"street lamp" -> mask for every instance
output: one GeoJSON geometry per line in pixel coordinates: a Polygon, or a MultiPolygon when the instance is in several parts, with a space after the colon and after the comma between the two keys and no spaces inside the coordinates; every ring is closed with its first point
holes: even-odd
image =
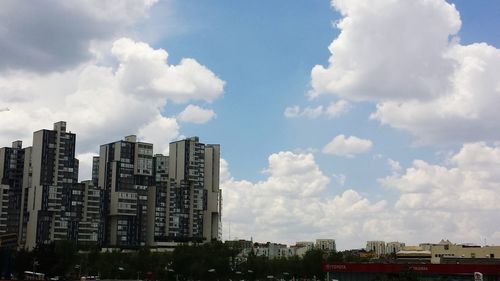
{"type": "Polygon", "coordinates": [[[79,272],[78,279],[82,278],[81,277],[81,266],[82,265],[78,264],[73,268],[78,269],[79,272]]]}
{"type": "Polygon", "coordinates": [[[35,278],[36,270],[36,266],[40,265],[39,264],[36,258],[33,260],[33,274],[32,272],[33,276],[33,280],[37,279],[35,278]]]}

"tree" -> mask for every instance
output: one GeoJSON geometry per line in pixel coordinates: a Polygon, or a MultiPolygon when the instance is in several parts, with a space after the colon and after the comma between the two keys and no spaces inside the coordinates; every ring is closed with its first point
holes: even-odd
{"type": "Polygon", "coordinates": [[[314,249],[312,250],[307,251],[302,260],[303,267],[305,272],[306,276],[310,278],[316,276],[316,278],[324,279],[324,273],[322,269],[323,257],[324,252],[318,249],[314,249]]]}

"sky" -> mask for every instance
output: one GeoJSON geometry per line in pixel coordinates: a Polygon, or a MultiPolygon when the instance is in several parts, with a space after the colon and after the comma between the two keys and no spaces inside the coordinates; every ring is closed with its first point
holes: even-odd
{"type": "Polygon", "coordinates": [[[390,0],[359,1],[353,0],[238,1],[164,0],[98,0],[84,1],[42,0],[34,2],[8,0],[0,2],[0,147],[20,138],[29,147],[33,131],[51,127],[54,122],[65,120],[69,130],[77,134],[77,156],[80,160],[80,179],[89,179],[92,156],[97,155],[99,145],[119,140],[130,133],[154,145],[155,153],[168,153],[168,142],[197,135],[203,143],[221,143],[221,187],[223,195],[223,239],[249,239],[290,244],[322,238],[336,239],[338,249],[362,248],[370,240],[399,241],[411,245],[448,239],[456,243],[500,245],[500,229],[495,222],[500,208],[500,48],[500,2],[493,0],[420,0],[416,1],[390,0]]]}

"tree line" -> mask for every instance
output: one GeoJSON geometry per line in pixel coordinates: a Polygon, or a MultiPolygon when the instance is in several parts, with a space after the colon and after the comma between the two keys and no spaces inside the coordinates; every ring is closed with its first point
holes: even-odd
{"type": "Polygon", "coordinates": [[[316,249],[310,250],[302,257],[296,256],[292,257],[271,259],[251,253],[243,259],[239,255],[241,249],[233,248],[219,241],[197,245],[185,245],[177,247],[173,252],[155,252],[145,248],[127,252],[102,252],[98,249],[88,249],[81,251],[72,241],[60,241],[41,246],[31,251],[2,249],[3,261],[1,271],[4,278],[11,275],[23,280],[25,271],[33,271],[43,273],[48,277],[58,276],[62,279],[73,280],[77,279],[81,276],[99,276],[103,279],[204,280],[242,280],[272,279],[313,278],[322,279],[326,276],[322,269],[322,262],[357,262],[364,261],[354,251],[335,252],[316,249]]]}

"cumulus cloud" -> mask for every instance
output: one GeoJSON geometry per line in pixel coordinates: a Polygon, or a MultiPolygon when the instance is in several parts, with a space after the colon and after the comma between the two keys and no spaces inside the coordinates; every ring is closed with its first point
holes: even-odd
{"type": "Polygon", "coordinates": [[[161,112],[168,101],[194,101],[198,100],[211,102],[223,93],[224,82],[204,66],[192,59],[183,59],[179,65],[168,64],[166,50],[154,49],[144,43],[122,38],[114,42],[110,54],[117,64],[116,68],[98,63],[89,62],[67,71],[47,74],[36,74],[32,72],[18,71],[0,76],[0,104],[9,107],[10,111],[0,113],[0,142],[9,143],[14,139],[23,139],[30,144],[32,132],[43,128],[51,128],[53,122],[65,119],[68,123],[68,128],[77,134],[77,148],[79,154],[95,152],[100,144],[118,140],[126,135],[137,134],[144,140],[154,142],[163,153],[166,149],[165,144],[178,136],[179,127],[175,118],[163,116],[161,112]]]}
{"type": "MultiPolygon", "coordinates": [[[[500,146],[489,146],[484,143],[470,143],[465,145],[456,153],[451,154],[446,165],[437,165],[416,159],[409,168],[380,179],[381,186],[397,193],[394,201],[372,201],[350,187],[343,191],[330,190],[329,186],[333,178],[343,180],[343,175],[334,175],[332,179],[323,175],[312,154],[297,154],[289,152],[273,153],[269,158],[268,178],[257,182],[234,179],[231,175],[227,161],[221,161],[221,184],[224,196],[224,214],[225,226],[230,222],[232,237],[247,238],[251,236],[257,241],[272,241],[292,243],[298,240],[313,240],[319,237],[331,237],[337,240],[340,249],[361,248],[366,240],[396,240],[412,244],[427,242],[435,242],[444,237],[458,243],[465,242],[480,242],[480,239],[486,237],[490,243],[499,243],[500,234],[493,223],[500,209],[499,202],[500,186],[499,182],[500,146]]],[[[397,171],[402,167],[393,159],[392,164],[397,171]]]]}
{"type": "Polygon", "coordinates": [[[269,175],[266,179],[255,183],[248,181],[234,179],[230,174],[228,165],[226,161],[221,161],[221,184],[224,196],[224,219],[226,224],[231,222],[231,232],[233,237],[248,238],[252,236],[257,241],[276,241],[294,243],[290,239],[302,240],[307,239],[311,240],[320,237],[334,237],[351,244],[360,236],[359,230],[363,229],[364,222],[375,218],[375,214],[384,215],[386,204],[385,200],[373,203],[353,190],[349,189],[336,196],[328,196],[327,187],[331,179],[324,175],[316,163],[313,154],[297,154],[290,152],[279,152],[269,156],[269,166],[266,170],[269,175]]]}
{"type": "Polygon", "coordinates": [[[89,1],[79,0],[69,2],[62,0],[43,0],[26,3],[14,0],[8,0],[0,2],[0,47],[2,51],[0,62],[0,70],[12,70],[21,69],[39,72],[67,70],[94,58],[90,48],[98,41],[108,41],[121,34],[138,21],[148,16],[149,10],[158,0],[129,0],[125,1],[107,0],[93,0],[89,1]]]}
{"type": "Polygon", "coordinates": [[[213,110],[205,109],[195,105],[189,105],[180,113],[179,113],[178,117],[180,121],[193,123],[198,124],[202,124],[207,122],[211,120],[217,116],[213,110]]]}
{"type": "Polygon", "coordinates": [[[361,1],[345,0],[332,0],[333,7],[341,13],[342,18],[337,25],[341,32],[328,48],[332,54],[326,67],[318,65],[311,70],[312,97],[330,93],[350,101],[371,101],[377,103],[377,110],[371,117],[390,126],[408,131],[416,136],[420,142],[494,140],[500,138],[500,132],[494,128],[499,117],[497,109],[500,104],[500,83],[497,78],[500,74],[500,50],[485,43],[466,45],[461,45],[455,37],[461,26],[460,16],[454,5],[443,0],[421,1],[395,1],[381,0],[371,1],[369,5],[361,1]]]}
{"type": "Polygon", "coordinates": [[[401,175],[395,174],[380,180],[383,186],[398,190],[401,194],[395,205],[396,211],[407,216],[412,216],[412,229],[431,222],[426,228],[440,235],[432,228],[437,227],[449,237],[463,241],[477,241],[481,237],[494,237],[497,230],[495,225],[490,223],[496,218],[500,208],[498,204],[500,200],[500,172],[498,168],[500,161],[500,147],[496,146],[492,147],[488,146],[484,143],[470,143],[464,145],[459,152],[451,156],[448,162],[450,166],[434,165],[421,160],[415,160],[412,165],[401,175]]]}
{"type": "Polygon", "coordinates": [[[342,134],[337,136],[323,148],[323,153],[328,154],[346,157],[352,158],[356,154],[364,153],[368,151],[372,148],[373,144],[370,140],[360,138],[353,136],[346,137],[346,136],[342,134]]]}

